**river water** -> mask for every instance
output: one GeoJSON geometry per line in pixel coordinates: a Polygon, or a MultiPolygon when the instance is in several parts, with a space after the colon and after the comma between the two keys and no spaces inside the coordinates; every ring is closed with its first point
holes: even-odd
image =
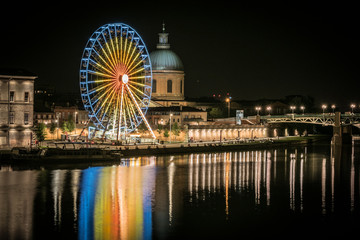
{"type": "Polygon", "coordinates": [[[127,158],[117,165],[105,166],[72,165],[56,166],[35,166],[31,167],[2,165],[0,169],[0,239],[216,239],[232,239],[266,237],[288,238],[301,237],[325,237],[338,235],[345,237],[358,232],[360,217],[360,145],[356,144],[335,149],[328,144],[322,144],[304,147],[212,153],[127,158]]]}

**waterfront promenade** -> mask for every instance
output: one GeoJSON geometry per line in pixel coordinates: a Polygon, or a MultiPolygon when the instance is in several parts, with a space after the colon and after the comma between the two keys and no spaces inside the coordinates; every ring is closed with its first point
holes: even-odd
{"type": "Polygon", "coordinates": [[[24,149],[15,149],[0,154],[0,162],[18,163],[43,162],[50,163],[60,161],[66,163],[72,163],[92,161],[97,161],[101,162],[110,161],[118,161],[125,157],[165,155],[178,154],[183,154],[199,152],[218,152],[240,150],[279,148],[284,147],[306,145],[320,140],[329,139],[328,136],[320,135],[303,137],[290,137],[270,138],[246,140],[234,140],[203,142],[181,143],[149,144],[115,145],[111,143],[65,142],[57,142],[47,141],[43,142],[40,148],[31,151],[24,149]]]}

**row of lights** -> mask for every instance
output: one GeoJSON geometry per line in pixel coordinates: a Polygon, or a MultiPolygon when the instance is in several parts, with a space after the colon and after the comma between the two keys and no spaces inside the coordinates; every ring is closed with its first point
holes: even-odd
{"type": "MultiPolygon", "coordinates": [[[[350,106],[352,115],[354,112],[354,108],[356,108],[356,106],[355,104],[351,104],[350,106]]],[[[256,106],[255,109],[257,111],[257,115],[258,115],[262,108],[261,106],[256,106]]],[[[271,110],[272,110],[271,106],[267,106],[266,109],[269,115],[271,115],[271,110]]],[[[324,104],[322,105],[323,113],[324,115],[326,110],[328,106],[324,104]]],[[[295,108],[296,110],[296,106],[293,105],[289,107],[292,112],[293,115],[294,113],[295,108]]],[[[336,110],[336,105],[332,103],[331,108],[334,114],[335,108],[336,110]]],[[[301,109],[303,114],[304,114],[305,108],[305,106],[300,106],[300,110],[301,109]]]]}
{"type": "MultiPolygon", "coordinates": [[[[356,105],[354,104],[350,104],[351,111],[352,115],[354,112],[354,108],[356,108],[356,105]]],[[[327,110],[327,105],[325,104],[323,104],[322,106],[323,112],[324,115],[325,113],[326,108],[327,110]]],[[[333,114],[336,107],[334,104],[332,105],[331,106],[331,107],[333,111],[333,114]]]]}
{"type": "MultiPolygon", "coordinates": [[[[255,109],[257,111],[257,115],[259,115],[260,110],[261,112],[262,107],[260,106],[256,106],[255,109]]],[[[267,106],[266,109],[268,113],[268,115],[271,115],[271,110],[272,110],[271,106],[267,106]]],[[[296,106],[290,106],[290,110],[292,111],[292,114],[294,114],[294,110],[296,109],[296,106]]],[[[301,111],[302,109],[302,111],[304,115],[305,107],[305,106],[300,106],[301,111]]]]}

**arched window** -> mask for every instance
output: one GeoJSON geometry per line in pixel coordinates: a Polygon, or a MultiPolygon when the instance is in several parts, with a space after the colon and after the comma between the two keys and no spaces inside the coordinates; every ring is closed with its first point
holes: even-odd
{"type": "Polygon", "coordinates": [[[167,91],[168,93],[172,93],[172,80],[167,80],[167,91]]]}
{"type": "Polygon", "coordinates": [[[182,89],[182,80],[180,80],[180,91],[181,95],[183,90],[182,89]]]}
{"type": "Polygon", "coordinates": [[[157,82],[154,78],[153,80],[152,87],[152,93],[156,93],[157,89],[157,82]]]}

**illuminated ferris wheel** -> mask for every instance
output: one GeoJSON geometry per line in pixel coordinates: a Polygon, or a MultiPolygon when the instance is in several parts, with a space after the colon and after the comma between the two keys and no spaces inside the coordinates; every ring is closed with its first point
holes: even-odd
{"type": "Polygon", "coordinates": [[[88,40],[81,59],[80,72],[80,90],[84,108],[88,111],[90,120],[92,121],[96,129],[109,133],[113,139],[118,139],[122,136],[134,131],[143,121],[155,139],[155,135],[145,117],[151,99],[152,85],[152,70],[149,55],[146,47],[140,35],[132,28],[126,24],[118,23],[113,24],[107,24],[97,29],[88,40]]]}

